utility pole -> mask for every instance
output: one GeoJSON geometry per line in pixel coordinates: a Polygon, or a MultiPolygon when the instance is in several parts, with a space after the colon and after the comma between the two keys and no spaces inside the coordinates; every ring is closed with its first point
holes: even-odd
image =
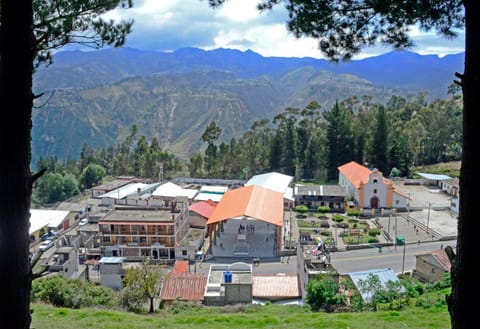
{"type": "Polygon", "coordinates": [[[403,252],[402,267],[402,274],[404,274],[404,270],[405,258],[406,245],[406,241],[404,239],[403,244],[403,252]]]}
{"type": "Polygon", "coordinates": [[[397,238],[398,234],[397,236],[398,230],[397,220],[397,216],[396,213],[394,219],[395,217],[395,242],[394,244],[395,248],[395,252],[396,250],[397,242],[397,238]]]}
{"type": "Polygon", "coordinates": [[[428,202],[428,213],[427,217],[426,232],[428,235],[429,231],[429,224],[430,216],[431,202],[428,202]]]}

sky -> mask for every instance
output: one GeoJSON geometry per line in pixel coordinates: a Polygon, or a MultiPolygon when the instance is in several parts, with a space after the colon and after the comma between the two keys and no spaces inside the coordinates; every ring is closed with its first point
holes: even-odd
{"type": "MultiPolygon", "coordinates": [[[[297,39],[287,31],[286,22],[288,18],[288,13],[282,5],[277,5],[272,11],[260,12],[256,9],[256,5],[261,0],[229,0],[219,8],[214,9],[208,6],[208,0],[134,0],[134,7],[129,9],[118,9],[109,12],[103,17],[117,21],[124,19],[131,19],[135,21],[132,34],[128,34],[126,47],[148,50],[167,52],[186,47],[193,47],[208,50],[223,48],[237,49],[242,51],[251,50],[265,57],[305,57],[324,58],[318,48],[317,40],[306,38],[297,39]]],[[[434,31],[426,33],[414,27],[410,34],[416,46],[408,50],[424,55],[429,54],[435,54],[442,57],[448,54],[460,53],[464,51],[464,35],[463,30],[453,41],[437,35],[434,31]]],[[[392,51],[391,47],[376,46],[369,48],[365,48],[353,59],[358,59],[373,56],[392,51]]]]}

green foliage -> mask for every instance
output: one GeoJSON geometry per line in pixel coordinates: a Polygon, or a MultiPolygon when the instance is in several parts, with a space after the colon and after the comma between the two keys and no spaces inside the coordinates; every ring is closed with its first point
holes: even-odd
{"type": "Polygon", "coordinates": [[[94,186],[99,184],[105,176],[106,174],[106,170],[101,166],[97,164],[89,164],[82,172],[80,175],[80,182],[83,187],[88,189],[93,187],[94,186]]]}
{"type": "Polygon", "coordinates": [[[132,0],[100,1],[83,0],[72,3],[68,1],[57,0],[51,1],[33,1],[34,8],[34,23],[33,30],[36,42],[35,45],[37,54],[35,62],[37,66],[42,63],[50,64],[52,61],[52,56],[51,51],[62,47],[68,44],[81,44],[91,47],[100,48],[106,45],[118,47],[124,44],[126,40],[126,36],[131,32],[133,21],[122,22],[117,23],[112,20],[107,22],[101,15],[118,7],[124,8],[133,6],[132,0]]]}
{"type": "Polygon", "coordinates": [[[298,213],[303,215],[304,214],[308,212],[308,207],[304,205],[298,205],[296,206],[295,207],[295,211],[298,213]]]}
{"type": "Polygon", "coordinates": [[[317,211],[320,213],[324,214],[330,212],[331,209],[330,208],[327,204],[326,206],[321,206],[317,208],[317,211]]]}
{"type": "Polygon", "coordinates": [[[154,313],[154,307],[153,303],[154,299],[159,293],[164,274],[163,269],[160,265],[150,264],[147,258],[137,267],[133,267],[126,270],[126,275],[124,279],[124,287],[122,291],[122,301],[124,306],[131,311],[138,312],[142,310],[144,304],[147,299],[150,303],[149,313],[154,313]]]}
{"type": "Polygon", "coordinates": [[[306,301],[315,312],[323,308],[331,311],[333,306],[340,303],[342,300],[338,295],[338,285],[331,275],[319,275],[309,282],[307,288],[307,294],[306,301]]]}
{"type": "Polygon", "coordinates": [[[106,308],[115,308],[118,304],[118,294],[112,289],[95,285],[96,284],[79,279],[70,279],[60,275],[38,278],[32,282],[31,299],[34,302],[43,302],[51,304],[57,307],[79,308],[92,306],[106,308]]]}
{"type": "Polygon", "coordinates": [[[381,230],[379,229],[372,229],[368,230],[368,235],[373,236],[377,236],[381,234],[381,230]]]}
{"type": "Polygon", "coordinates": [[[66,200],[71,197],[76,195],[79,193],[78,182],[72,174],[68,174],[62,175],[63,174],[52,172],[54,173],[47,172],[39,181],[34,190],[34,199],[37,203],[44,204],[49,203],[53,203],[66,200]]]}
{"type": "Polygon", "coordinates": [[[338,223],[343,222],[345,219],[345,217],[339,214],[333,214],[332,219],[334,221],[338,223]]]}
{"type": "Polygon", "coordinates": [[[376,311],[378,306],[379,301],[379,297],[378,293],[383,290],[382,284],[378,276],[374,274],[369,274],[366,279],[360,279],[357,284],[359,290],[363,295],[367,295],[369,300],[366,302],[371,305],[373,310],[376,311]]]}
{"type": "Polygon", "coordinates": [[[355,209],[347,209],[346,212],[348,216],[359,216],[360,212],[358,208],[353,208],[355,209]]]}

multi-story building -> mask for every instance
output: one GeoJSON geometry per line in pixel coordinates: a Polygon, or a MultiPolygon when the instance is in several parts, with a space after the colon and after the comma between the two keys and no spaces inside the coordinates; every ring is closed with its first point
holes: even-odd
{"type": "Polygon", "coordinates": [[[126,260],[140,260],[146,256],[153,260],[172,262],[176,259],[175,248],[180,246],[190,227],[188,219],[188,210],[187,205],[182,202],[177,202],[175,207],[170,210],[160,210],[149,208],[140,209],[136,208],[115,208],[99,220],[99,232],[102,255],[105,257],[125,257],[126,260]]]}

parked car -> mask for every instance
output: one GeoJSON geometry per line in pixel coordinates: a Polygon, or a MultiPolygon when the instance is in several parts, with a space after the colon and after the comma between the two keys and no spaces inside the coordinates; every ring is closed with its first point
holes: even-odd
{"type": "Polygon", "coordinates": [[[54,246],[55,244],[53,240],[48,239],[46,240],[41,242],[41,244],[39,246],[39,250],[43,252],[54,246]]]}
{"type": "Polygon", "coordinates": [[[81,226],[85,225],[89,223],[89,219],[87,218],[82,218],[84,219],[80,220],[79,225],[81,226]]]}

